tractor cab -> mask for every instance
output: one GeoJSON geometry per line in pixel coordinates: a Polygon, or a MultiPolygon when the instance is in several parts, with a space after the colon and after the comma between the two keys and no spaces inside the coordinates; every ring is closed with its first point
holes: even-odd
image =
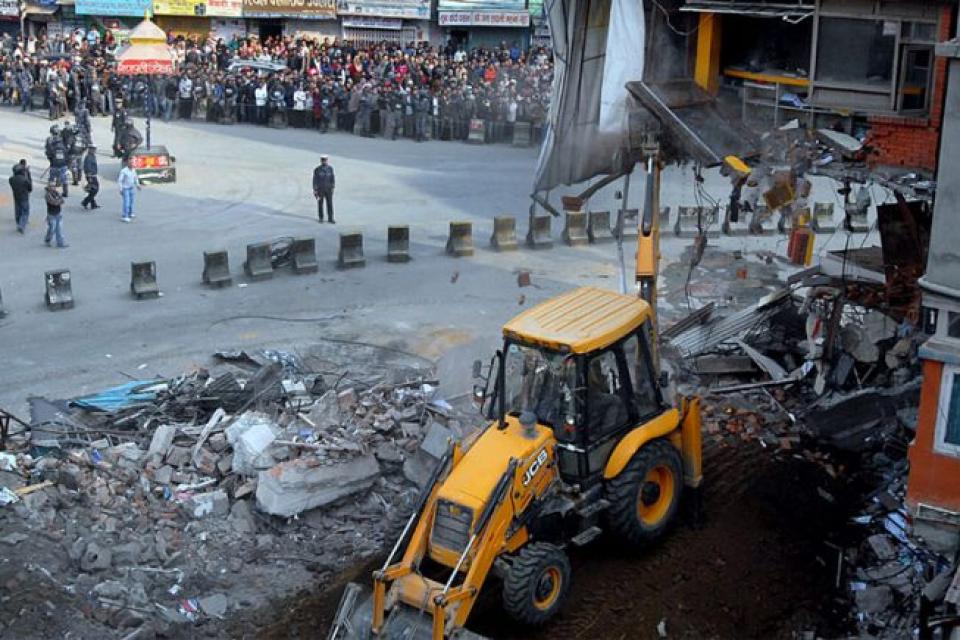
{"type": "Polygon", "coordinates": [[[642,300],[594,288],[584,287],[545,302],[517,316],[504,326],[504,347],[491,360],[492,388],[477,389],[486,417],[503,428],[511,417],[533,419],[552,430],[557,443],[558,471],[565,482],[585,487],[600,481],[604,467],[612,451],[625,433],[661,414],[668,409],[662,397],[651,349],[652,324],[650,306],[642,300]]]}

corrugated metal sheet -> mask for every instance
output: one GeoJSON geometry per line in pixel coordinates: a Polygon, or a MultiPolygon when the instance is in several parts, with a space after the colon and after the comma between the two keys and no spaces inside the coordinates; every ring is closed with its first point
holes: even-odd
{"type": "Polygon", "coordinates": [[[777,313],[788,298],[789,290],[783,290],[759,300],[759,302],[718,321],[691,329],[674,338],[670,343],[685,357],[695,356],[708,351],[724,342],[741,336],[748,331],[768,320],[777,313]]]}

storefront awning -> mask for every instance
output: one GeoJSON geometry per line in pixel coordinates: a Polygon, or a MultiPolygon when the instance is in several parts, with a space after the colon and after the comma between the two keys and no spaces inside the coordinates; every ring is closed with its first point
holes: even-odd
{"type": "Polygon", "coordinates": [[[31,5],[27,5],[23,10],[23,16],[52,16],[60,8],[55,5],[49,6],[31,5]]]}
{"type": "Polygon", "coordinates": [[[810,0],[805,0],[794,2],[742,2],[734,0],[688,0],[679,10],[684,12],[707,13],[726,13],[757,17],[801,19],[812,15],[815,9],[814,2],[810,0]]]}

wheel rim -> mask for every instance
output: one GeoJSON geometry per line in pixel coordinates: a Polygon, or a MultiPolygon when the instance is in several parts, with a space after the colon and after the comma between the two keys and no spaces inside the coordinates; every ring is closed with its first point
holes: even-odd
{"type": "Polygon", "coordinates": [[[659,465],[649,470],[639,488],[637,500],[638,517],[645,526],[655,526],[662,522],[667,514],[674,499],[675,491],[675,478],[671,469],[665,465],[659,465]]]}
{"type": "Polygon", "coordinates": [[[559,569],[555,567],[547,567],[541,574],[537,581],[534,596],[534,604],[537,609],[542,610],[547,610],[555,603],[560,593],[562,582],[562,575],[559,569]]]}

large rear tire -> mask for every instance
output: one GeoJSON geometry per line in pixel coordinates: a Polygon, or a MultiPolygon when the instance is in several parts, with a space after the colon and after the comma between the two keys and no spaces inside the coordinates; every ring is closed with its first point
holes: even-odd
{"type": "Polygon", "coordinates": [[[566,555],[559,547],[545,543],[531,543],[521,549],[512,560],[510,567],[503,579],[503,606],[506,612],[516,620],[527,625],[536,626],[544,624],[560,610],[568,592],[571,572],[570,564],[566,555]]]}
{"type": "Polygon", "coordinates": [[[608,526],[614,532],[632,544],[643,545],[652,543],[665,533],[673,523],[678,512],[683,486],[682,462],[676,448],[665,440],[656,440],[643,446],[618,476],[607,483],[607,498],[610,503],[607,513],[608,526]]]}

